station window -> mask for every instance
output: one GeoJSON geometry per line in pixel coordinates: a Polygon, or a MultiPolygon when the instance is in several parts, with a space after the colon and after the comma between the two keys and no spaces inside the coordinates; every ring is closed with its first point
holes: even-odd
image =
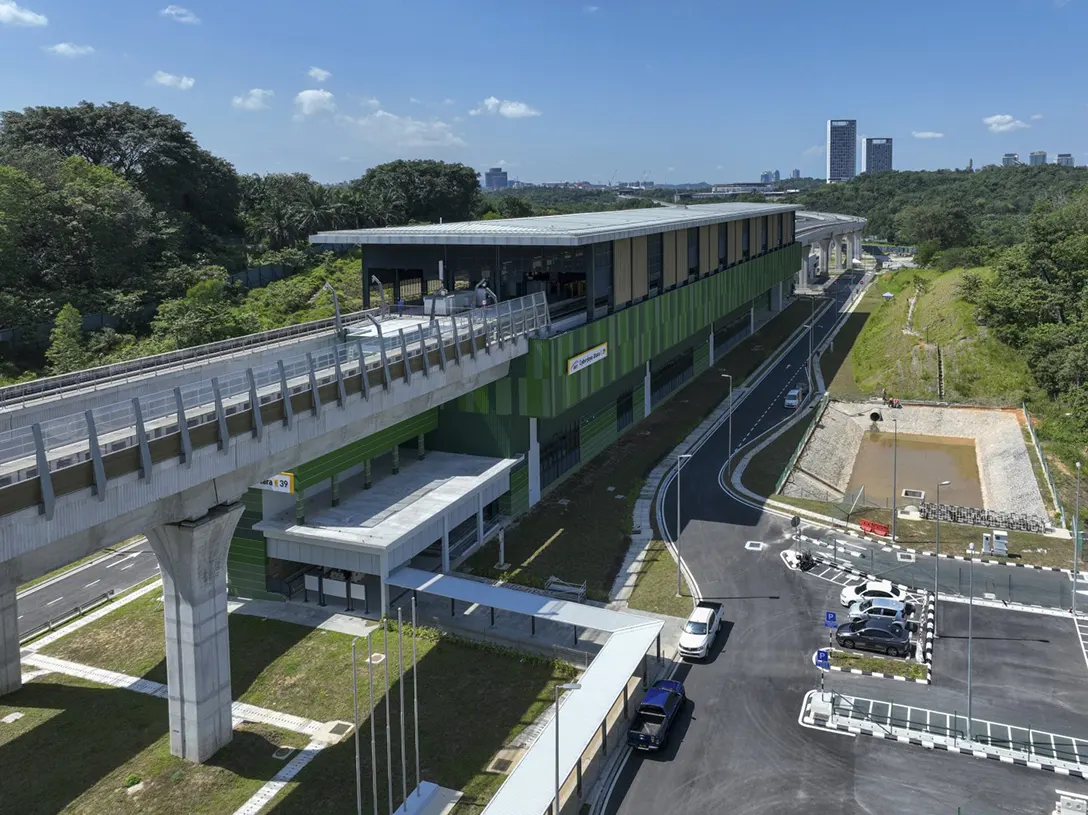
{"type": "Polygon", "coordinates": [[[621,431],[633,423],[633,391],[628,391],[617,398],[616,406],[617,426],[617,431],[621,431]]]}
{"type": "Polygon", "coordinates": [[[593,246],[594,308],[607,308],[612,301],[613,267],[613,249],[611,240],[593,246]]]}
{"type": "Polygon", "coordinates": [[[741,247],[742,259],[747,260],[750,256],[750,249],[751,237],[750,233],[751,219],[745,219],[742,221],[741,236],[741,247]]]}
{"type": "Polygon", "coordinates": [[[697,277],[699,268],[699,228],[689,228],[687,232],[688,254],[687,252],[688,272],[689,279],[697,277]]]}
{"type": "Polygon", "coordinates": [[[647,235],[647,262],[648,290],[651,295],[660,291],[662,287],[663,271],[663,233],[647,235]]]}
{"type": "Polygon", "coordinates": [[[768,240],[769,236],[768,219],[767,215],[760,218],[760,236],[761,254],[767,252],[768,248],[768,240]]]}
{"type": "Polygon", "coordinates": [[[727,243],[728,223],[723,223],[718,225],[718,262],[719,268],[723,268],[726,264],[727,252],[727,243]]]}
{"type": "Polygon", "coordinates": [[[786,215],[782,214],[777,217],[777,232],[776,247],[782,247],[784,240],[784,227],[786,215]]]}
{"type": "Polygon", "coordinates": [[[580,424],[576,421],[554,435],[548,441],[541,445],[540,454],[541,486],[546,486],[559,478],[580,462],[580,424]]]}

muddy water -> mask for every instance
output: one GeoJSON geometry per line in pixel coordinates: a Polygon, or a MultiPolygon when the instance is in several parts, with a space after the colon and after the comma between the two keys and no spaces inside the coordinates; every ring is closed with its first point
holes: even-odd
{"type": "MultiPolygon", "coordinates": [[[[897,448],[897,488],[899,492],[898,506],[917,503],[917,499],[904,499],[901,492],[905,489],[925,490],[925,501],[936,501],[936,482],[950,480],[952,485],[941,488],[941,503],[977,507],[983,507],[974,440],[970,439],[930,436],[899,433],[897,448]]],[[[892,494],[893,432],[867,431],[854,463],[849,489],[855,491],[864,486],[865,500],[890,506],[892,494]]]]}

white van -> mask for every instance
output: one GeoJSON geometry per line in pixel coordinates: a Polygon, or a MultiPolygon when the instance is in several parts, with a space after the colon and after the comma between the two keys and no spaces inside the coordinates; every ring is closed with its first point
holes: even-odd
{"type": "Polygon", "coordinates": [[[784,407],[788,409],[797,409],[801,403],[804,397],[804,387],[797,387],[788,392],[784,400],[784,407]]]}

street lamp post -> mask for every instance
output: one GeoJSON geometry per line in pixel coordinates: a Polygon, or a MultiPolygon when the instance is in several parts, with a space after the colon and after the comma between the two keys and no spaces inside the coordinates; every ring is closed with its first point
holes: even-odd
{"type": "Polygon", "coordinates": [[[676,540],[675,538],[677,566],[676,589],[677,596],[682,596],[681,585],[681,555],[680,548],[681,526],[680,501],[681,490],[680,473],[685,461],[692,458],[693,454],[680,454],[678,457],[677,467],[676,488],[677,495],[676,516],[676,540]]]}
{"type": "Polygon", "coordinates": [[[893,544],[896,539],[897,494],[897,419],[893,417],[893,486],[891,524],[891,537],[893,544]]]}
{"type": "Polygon", "coordinates": [[[1076,610],[1076,598],[1079,575],[1078,568],[1078,551],[1080,547],[1079,512],[1081,485],[1081,461],[1076,461],[1077,479],[1074,520],[1073,522],[1074,532],[1073,577],[1072,606],[1071,611],[1075,616],[1076,610]]]}
{"type": "Polygon", "coordinates": [[[946,480],[937,483],[936,494],[936,530],[935,543],[936,547],[933,610],[935,623],[934,630],[934,636],[937,637],[937,603],[939,592],[939,586],[938,582],[939,576],[940,551],[939,547],[940,513],[940,487],[950,485],[950,481],[946,480]]]}
{"type": "Polygon", "coordinates": [[[560,747],[559,724],[559,693],[561,690],[572,691],[581,689],[581,684],[577,682],[573,682],[555,686],[555,732],[556,736],[555,741],[555,792],[554,815],[559,815],[560,811],[560,788],[561,784],[560,773],[560,747]]]}
{"type": "Polygon", "coordinates": [[[728,378],[729,382],[729,412],[727,420],[727,443],[726,482],[728,487],[731,472],[731,465],[733,449],[732,448],[732,420],[733,406],[732,402],[733,390],[733,379],[731,374],[722,374],[723,377],[728,378]]]}
{"type": "Polygon", "coordinates": [[[967,657],[967,737],[970,741],[972,737],[972,652],[973,630],[973,567],[974,557],[969,559],[969,594],[968,642],[967,657]]]}

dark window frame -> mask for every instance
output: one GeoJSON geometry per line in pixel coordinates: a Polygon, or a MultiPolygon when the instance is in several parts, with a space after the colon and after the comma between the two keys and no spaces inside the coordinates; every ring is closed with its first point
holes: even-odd
{"type": "Polygon", "coordinates": [[[664,237],[663,232],[647,235],[647,287],[649,297],[663,291],[664,259],[664,237]]]}
{"type": "Polygon", "coordinates": [[[724,268],[727,264],[727,260],[728,238],[727,234],[728,230],[728,223],[722,223],[718,225],[718,269],[724,268]]]}
{"type": "Polygon", "coordinates": [[[687,230],[687,238],[688,250],[687,263],[688,265],[686,278],[690,280],[698,277],[700,262],[700,236],[698,227],[692,227],[687,230]]]}
{"type": "Polygon", "coordinates": [[[747,261],[750,257],[751,249],[751,219],[746,218],[742,222],[741,246],[742,252],[742,259],[747,261]]]}

